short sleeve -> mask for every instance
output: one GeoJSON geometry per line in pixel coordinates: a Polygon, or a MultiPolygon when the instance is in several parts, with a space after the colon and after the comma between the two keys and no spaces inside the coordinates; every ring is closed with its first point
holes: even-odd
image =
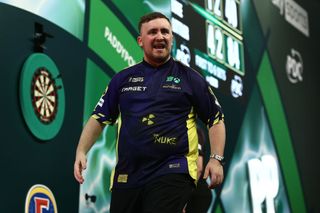
{"type": "Polygon", "coordinates": [[[197,73],[192,79],[193,95],[193,103],[197,114],[202,122],[204,122],[208,127],[209,128],[220,121],[224,119],[224,116],[221,105],[219,103],[212,89],[208,83],[206,82],[204,78],[197,73]]]}
{"type": "Polygon", "coordinates": [[[99,100],[92,114],[92,117],[101,123],[107,125],[107,124],[111,124],[111,125],[115,123],[118,117],[119,113],[119,106],[118,108],[119,102],[118,90],[117,86],[116,81],[113,77],[106,89],[99,100]]]}

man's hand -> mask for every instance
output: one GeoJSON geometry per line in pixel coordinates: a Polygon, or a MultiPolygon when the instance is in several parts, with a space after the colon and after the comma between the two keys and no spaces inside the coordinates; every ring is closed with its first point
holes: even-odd
{"type": "Polygon", "coordinates": [[[77,152],[76,159],[74,165],[74,176],[77,181],[81,184],[85,181],[84,180],[82,173],[84,169],[85,171],[87,164],[87,160],[85,154],[84,154],[80,152],[78,154],[77,152]]]}
{"type": "Polygon", "coordinates": [[[83,130],[81,134],[79,142],[77,147],[75,163],[74,164],[74,176],[77,181],[81,184],[84,182],[83,173],[82,175],[83,170],[85,170],[87,166],[87,161],[86,154],[90,149],[93,145],[101,133],[104,127],[104,125],[100,124],[98,121],[91,117],[90,117],[83,130]]]}
{"type": "Polygon", "coordinates": [[[208,187],[211,189],[213,189],[222,183],[224,178],[223,167],[218,160],[214,159],[210,159],[205,169],[204,177],[202,178],[207,179],[210,175],[210,184],[208,187]]]}
{"type": "Polygon", "coordinates": [[[203,171],[203,156],[199,155],[197,161],[197,179],[199,180],[200,177],[203,171]]]}

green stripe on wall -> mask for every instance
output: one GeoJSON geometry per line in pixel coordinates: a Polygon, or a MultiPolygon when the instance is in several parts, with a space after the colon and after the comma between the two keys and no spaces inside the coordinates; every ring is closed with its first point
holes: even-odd
{"type": "Polygon", "coordinates": [[[293,212],[298,213],[302,213],[306,212],[303,193],[299,175],[294,152],[292,145],[291,137],[289,131],[285,115],[280,96],[270,63],[269,58],[267,53],[265,51],[258,73],[257,78],[263,100],[271,127],[279,157],[280,162],[284,177],[285,184],[287,189],[290,205],[293,212]]]}
{"type": "Polygon", "coordinates": [[[221,203],[219,203],[216,208],[215,211],[215,213],[222,213],[223,212],[221,207],[221,203]]]}

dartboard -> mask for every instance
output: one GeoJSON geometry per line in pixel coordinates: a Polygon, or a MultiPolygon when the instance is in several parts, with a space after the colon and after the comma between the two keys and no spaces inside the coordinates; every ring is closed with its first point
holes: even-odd
{"type": "Polygon", "coordinates": [[[63,123],[65,108],[65,96],[62,78],[58,69],[53,60],[47,55],[40,53],[34,53],[28,57],[23,66],[20,78],[20,98],[22,113],[28,127],[34,136],[42,140],[49,140],[55,137],[58,133],[63,123]]]}
{"type": "Polygon", "coordinates": [[[34,74],[32,81],[31,88],[32,103],[36,114],[42,123],[49,123],[54,120],[58,107],[57,108],[58,102],[58,95],[57,90],[54,79],[53,79],[51,75],[46,68],[42,67],[37,70],[34,74]]]}

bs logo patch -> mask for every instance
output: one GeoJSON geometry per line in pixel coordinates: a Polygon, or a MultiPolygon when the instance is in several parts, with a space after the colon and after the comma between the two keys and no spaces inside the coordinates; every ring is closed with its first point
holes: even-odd
{"type": "Polygon", "coordinates": [[[43,185],[38,184],[33,186],[29,189],[26,199],[25,206],[25,213],[57,213],[57,207],[55,199],[50,189],[47,187],[43,185]]]}
{"type": "Polygon", "coordinates": [[[56,136],[62,126],[65,109],[65,97],[62,79],[58,70],[55,64],[47,55],[40,53],[36,53],[29,56],[23,66],[20,78],[20,103],[23,115],[27,125],[33,135],[42,140],[49,140],[56,136]]]}

